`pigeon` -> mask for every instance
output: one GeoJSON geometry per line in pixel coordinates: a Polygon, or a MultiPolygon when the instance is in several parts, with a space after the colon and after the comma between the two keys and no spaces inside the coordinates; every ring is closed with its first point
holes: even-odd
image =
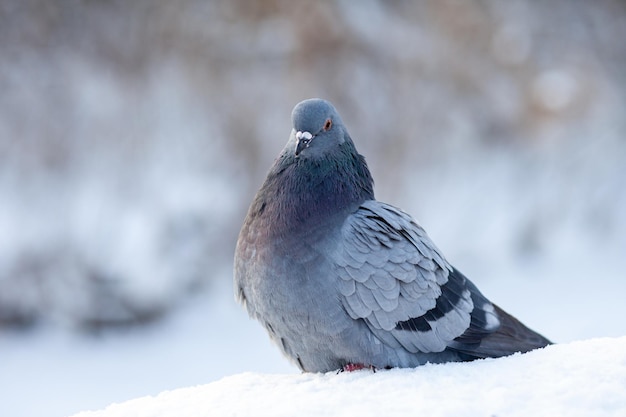
{"type": "Polygon", "coordinates": [[[458,362],[525,352],[552,344],[549,340],[529,328],[486,298],[472,282],[450,264],[419,224],[406,212],[375,199],[372,178],[364,157],[359,154],[339,114],[330,102],[316,98],[303,101],[296,105],[291,114],[293,127],[287,143],[271,167],[264,182],[251,203],[237,241],[234,263],[235,296],[251,316],[262,324],[278,347],[304,372],[325,372],[347,370],[415,367],[428,363],[458,362]]]}

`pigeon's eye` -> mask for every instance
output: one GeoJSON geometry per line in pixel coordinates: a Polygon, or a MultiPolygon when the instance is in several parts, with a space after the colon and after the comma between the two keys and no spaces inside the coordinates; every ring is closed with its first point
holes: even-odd
{"type": "Polygon", "coordinates": [[[323,128],[324,131],[329,131],[332,126],[332,121],[330,118],[326,120],[324,125],[323,128]]]}

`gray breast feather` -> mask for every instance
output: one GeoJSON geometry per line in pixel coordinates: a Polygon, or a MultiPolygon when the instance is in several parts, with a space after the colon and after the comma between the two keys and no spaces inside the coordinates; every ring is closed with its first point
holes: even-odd
{"type": "Polygon", "coordinates": [[[353,319],[363,319],[374,334],[384,342],[392,346],[401,346],[412,352],[442,352],[452,340],[462,334],[469,327],[473,305],[470,290],[461,287],[447,305],[442,289],[448,282],[451,267],[424,231],[409,215],[394,207],[377,201],[370,200],[366,202],[343,223],[341,242],[333,257],[344,308],[353,319]]]}

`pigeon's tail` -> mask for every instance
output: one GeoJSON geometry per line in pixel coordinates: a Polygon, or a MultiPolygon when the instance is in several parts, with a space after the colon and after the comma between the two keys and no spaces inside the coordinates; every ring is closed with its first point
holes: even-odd
{"type": "Polygon", "coordinates": [[[507,356],[517,352],[523,353],[552,344],[552,342],[543,336],[527,327],[517,319],[494,304],[494,308],[500,320],[500,326],[497,331],[485,336],[480,342],[480,344],[469,349],[455,348],[465,359],[472,360],[482,358],[507,356]]]}

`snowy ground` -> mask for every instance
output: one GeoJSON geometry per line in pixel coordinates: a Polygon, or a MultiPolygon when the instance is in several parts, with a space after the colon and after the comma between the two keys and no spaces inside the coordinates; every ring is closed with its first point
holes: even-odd
{"type": "MultiPolygon", "coordinates": [[[[562,401],[569,389],[589,377],[586,386],[596,387],[621,367],[622,392],[624,392],[626,339],[605,340],[557,347],[526,360],[487,361],[480,364],[429,367],[424,371],[395,371],[384,376],[362,374],[340,377],[337,382],[330,376],[302,376],[270,343],[260,325],[248,319],[246,313],[233,302],[230,279],[226,274],[210,295],[202,293],[162,323],[129,332],[107,332],[89,339],[67,332],[47,330],[34,332],[30,335],[0,333],[0,391],[3,397],[0,403],[0,417],[63,417],[85,410],[103,409],[108,405],[179,388],[197,386],[244,372],[255,373],[236,376],[198,390],[205,398],[199,406],[208,407],[213,396],[235,388],[253,399],[264,396],[273,387],[287,387],[297,382],[294,394],[308,396],[303,405],[318,398],[323,383],[338,391],[371,392],[382,384],[407,385],[415,404],[433,390],[424,381],[433,376],[442,384],[466,383],[477,388],[471,377],[491,387],[480,395],[481,401],[491,398],[493,410],[481,409],[486,412],[508,411],[508,399],[514,387],[523,383],[525,388],[515,400],[521,402],[540,378],[563,378],[567,384],[547,389],[553,382],[543,384],[537,394],[547,401],[559,389],[563,389],[562,401]],[[247,391],[263,380],[267,384],[252,393],[247,391]],[[516,381],[496,387],[504,377],[516,381]],[[549,376],[551,367],[559,370],[562,374],[549,376]],[[569,371],[581,367],[579,375],[569,371]],[[535,376],[525,368],[538,370],[535,376]]],[[[578,339],[608,336],[614,337],[626,335],[619,280],[600,274],[593,285],[585,285],[574,275],[544,271],[533,280],[523,279],[524,271],[504,284],[495,280],[474,279],[487,295],[530,325],[555,341],[562,343],[578,339]],[[567,296],[573,301],[553,304],[550,299],[567,296]]],[[[146,404],[146,414],[165,401],[174,405],[182,396],[191,396],[196,392],[192,389],[129,405],[146,404]]],[[[374,405],[364,405],[353,397],[344,404],[333,404],[342,412],[355,412],[359,409],[378,410],[374,405]]],[[[412,404],[390,401],[379,407],[408,407],[412,404]]],[[[460,393],[459,402],[478,394],[479,390],[460,393]]],[[[609,392],[599,387],[597,393],[610,399],[609,392]]],[[[443,410],[452,413],[454,405],[445,403],[443,410]]],[[[408,392],[401,390],[390,398],[401,398],[408,392]]],[[[275,396],[291,397],[280,389],[275,396]]],[[[251,401],[240,406],[255,406],[251,401]]],[[[590,400],[589,407],[600,403],[590,400]]],[[[188,415],[195,415],[191,407],[188,415]]]]}
{"type": "Polygon", "coordinates": [[[248,319],[246,313],[235,304],[229,282],[223,281],[223,287],[216,290],[215,298],[202,293],[162,323],[128,332],[110,332],[91,338],[57,330],[36,331],[29,335],[0,333],[0,390],[2,397],[0,404],[0,417],[62,417],[87,409],[103,408],[111,403],[182,387],[203,384],[231,374],[245,371],[266,372],[295,372],[294,368],[283,359],[259,326],[248,319]]]}
{"type": "Polygon", "coordinates": [[[429,365],[415,369],[399,369],[374,373],[367,371],[339,374],[268,375],[253,373],[240,374],[206,385],[165,392],[155,397],[146,397],[111,406],[102,411],[78,413],[75,417],[103,417],[176,415],[181,417],[249,415],[262,416],[403,416],[414,415],[467,417],[480,416],[563,416],[576,417],[625,416],[626,410],[626,337],[612,339],[604,338],[553,346],[523,355],[465,363],[429,365]]]}

